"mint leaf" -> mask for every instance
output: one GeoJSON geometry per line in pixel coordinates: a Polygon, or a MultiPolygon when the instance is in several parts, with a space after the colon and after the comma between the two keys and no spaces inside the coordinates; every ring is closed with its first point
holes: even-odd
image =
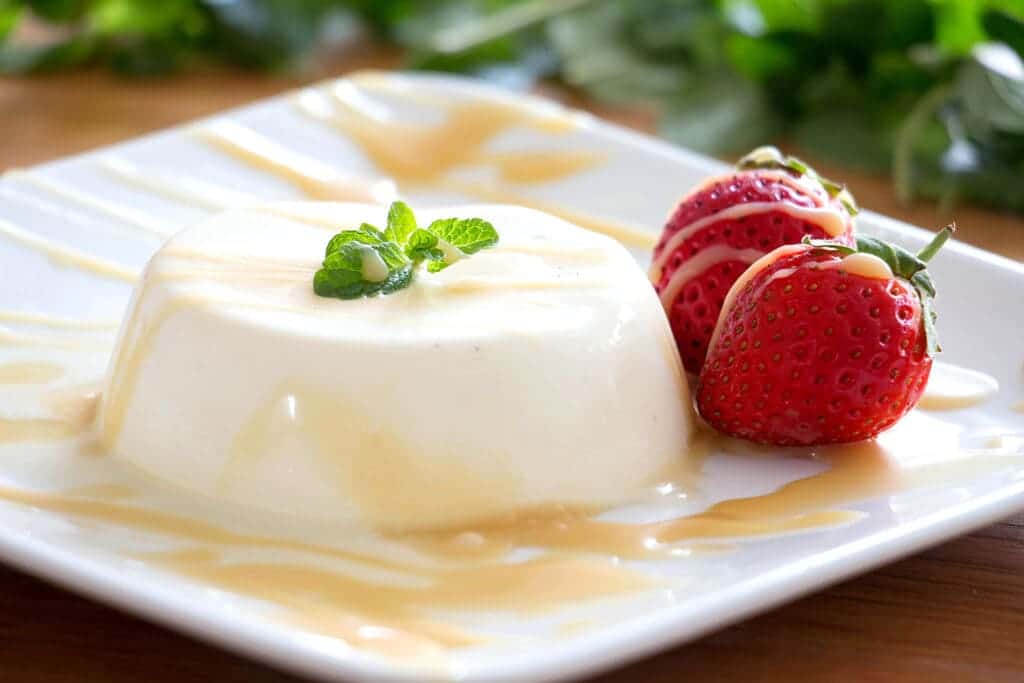
{"type": "Polygon", "coordinates": [[[353,241],[340,244],[324,259],[323,266],[314,276],[314,291],[321,296],[335,296],[343,298],[352,298],[365,295],[370,289],[379,287],[379,279],[369,280],[364,276],[364,259],[371,258],[372,247],[353,241]]]}
{"type": "Polygon", "coordinates": [[[405,249],[405,253],[407,257],[417,263],[426,260],[434,260],[438,258],[442,258],[443,254],[437,249],[438,239],[437,235],[426,229],[416,228],[409,236],[405,249]]]}
{"type": "Polygon", "coordinates": [[[397,201],[391,204],[387,218],[387,228],[385,232],[386,238],[400,245],[406,244],[410,236],[417,228],[417,224],[413,213],[410,207],[403,202],[397,201]]]}
{"type": "Polygon", "coordinates": [[[412,264],[407,262],[397,267],[388,267],[379,250],[358,242],[349,242],[342,245],[325,259],[322,268],[314,275],[314,292],[321,296],[348,299],[391,293],[408,286],[412,282],[413,270],[412,264]]]}
{"type": "Polygon", "coordinates": [[[499,236],[491,223],[479,218],[460,219],[456,218],[449,218],[434,221],[427,229],[464,254],[471,255],[485,248],[491,247],[498,243],[499,236]]]}
{"type": "Polygon", "coordinates": [[[359,231],[373,239],[379,244],[390,240],[385,234],[375,227],[366,223],[362,223],[359,228],[359,231]]]}
{"type": "Polygon", "coordinates": [[[342,248],[345,244],[354,243],[366,245],[374,248],[383,259],[389,268],[395,268],[404,265],[406,260],[400,248],[392,242],[385,239],[384,234],[372,226],[364,223],[358,230],[347,230],[337,234],[330,240],[325,251],[325,256],[329,256],[342,248]]]}
{"type": "Polygon", "coordinates": [[[315,293],[320,296],[347,299],[389,294],[409,286],[413,281],[415,269],[425,261],[430,272],[438,272],[460,259],[497,243],[499,236],[491,224],[479,218],[461,219],[453,218],[436,221],[427,228],[418,228],[413,211],[403,202],[394,202],[388,210],[388,228],[384,232],[365,222],[358,229],[341,231],[332,237],[327,245],[322,266],[315,274],[313,285],[315,293]]]}
{"type": "Polygon", "coordinates": [[[363,231],[362,226],[357,230],[347,230],[337,234],[329,241],[325,251],[325,257],[337,251],[344,245],[351,242],[356,242],[368,245],[374,245],[382,243],[384,240],[369,232],[363,231]]]}

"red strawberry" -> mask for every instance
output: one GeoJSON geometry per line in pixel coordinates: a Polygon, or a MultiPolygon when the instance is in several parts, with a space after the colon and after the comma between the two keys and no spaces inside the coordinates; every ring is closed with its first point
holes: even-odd
{"type": "Polygon", "coordinates": [[[785,157],[774,147],[761,147],[739,161],[736,172],[709,179],[686,194],[669,218],[655,249],[650,274],[665,307],[686,370],[699,373],[723,300],[730,286],[753,261],[782,244],[799,242],[803,237],[828,238],[852,245],[853,217],[857,210],[852,196],[841,187],[821,177],[797,158],[785,157]]]}
{"type": "Polygon", "coordinates": [[[858,237],[856,248],[820,241],[783,246],[758,261],[731,287],[698,382],[696,397],[699,412],[717,431],[758,442],[779,445],[809,445],[869,439],[895,423],[917,403],[926,385],[937,345],[931,303],[935,291],[925,265],[952,233],[950,225],[917,255],[873,238],[858,237]]]}

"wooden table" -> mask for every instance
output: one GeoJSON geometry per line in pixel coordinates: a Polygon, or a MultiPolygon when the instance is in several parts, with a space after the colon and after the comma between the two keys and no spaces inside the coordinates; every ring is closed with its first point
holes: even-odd
{"type": "MultiPolygon", "coordinates": [[[[884,681],[1023,681],[1024,673],[1024,514],[715,634],[700,641],[594,679],[606,683],[652,683],[688,680],[760,681],[777,679],[884,681]]],[[[294,679],[75,596],[17,572],[0,567],[0,680],[7,682],[89,682],[286,681],[294,679]]],[[[213,73],[165,81],[123,81],[99,72],[24,80],[0,80],[0,169],[27,165],[134,136],[300,85],[303,80],[232,73],[213,73]]],[[[1024,259],[1024,219],[973,209],[956,210],[964,240],[1017,259],[1024,259]]],[[[939,227],[950,219],[928,206],[900,207],[886,181],[824,167],[828,175],[847,179],[863,205],[923,226],[939,227]]],[[[345,69],[394,64],[393,55],[363,49],[342,59],[345,69]]],[[[654,120],[650,112],[597,109],[598,114],[647,130],[654,120]]],[[[589,104],[559,92],[552,93],[579,106],[589,104]]]]}

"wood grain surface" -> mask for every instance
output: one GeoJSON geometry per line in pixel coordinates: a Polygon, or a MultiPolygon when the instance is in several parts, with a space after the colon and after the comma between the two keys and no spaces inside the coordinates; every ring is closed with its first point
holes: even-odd
{"type": "MultiPolygon", "coordinates": [[[[677,681],[987,681],[1024,681],[1024,514],[722,631],[689,645],[601,676],[600,683],[665,683],[677,681]]],[[[296,680],[57,589],[18,572],[0,567],[0,681],[13,683],[174,682],[208,681],[253,683],[296,680]]],[[[218,72],[157,81],[132,81],[92,72],[24,80],[0,80],[0,170],[28,165],[135,136],[302,85],[303,79],[218,72]]],[[[1024,259],[1024,220],[966,207],[955,211],[961,239],[1016,259],[1024,259]]],[[[929,227],[940,227],[951,218],[928,205],[902,206],[895,201],[887,181],[826,167],[824,173],[847,180],[864,206],[929,227]]],[[[635,128],[648,129],[654,124],[652,113],[641,109],[619,110],[596,109],[580,98],[551,88],[544,92],[635,128]]],[[[367,47],[342,56],[328,75],[366,66],[393,66],[395,56],[367,47]]]]}

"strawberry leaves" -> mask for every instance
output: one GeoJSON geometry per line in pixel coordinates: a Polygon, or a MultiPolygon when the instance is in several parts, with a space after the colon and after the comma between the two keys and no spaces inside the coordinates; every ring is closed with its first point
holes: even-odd
{"type": "Polygon", "coordinates": [[[838,199],[852,217],[858,213],[859,209],[853,196],[845,187],[818,174],[814,169],[797,157],[784,155],[779,149],[773,146],[763,146],[755,149],[740,159],[735,166],[740,170],[781,170],[786,171],[796,176],[806,176],[818,181],[830,197],[838,199]]]}
{"type": "Polygon", "coordinates": [[[805,238],[803,242],[817,249],[837,252],[844,257],[856,253],[866,253],[877,257],[886,263],[894,275],[911,283],[917,292],[922,311],[922,321],[926,335],[928,353],[933,354],[941,350],[935,326],[936,314],[933,307],[933,300],[936,294],[936,289],[927,268],[927,264],[950,238],[956,229],[955,224],[950,224],[937,233],[933,239],[916,254],[902,247],[874,237],[857,235],[855,247],[838,244],[829,240],[816,240],[805,238]]]}

